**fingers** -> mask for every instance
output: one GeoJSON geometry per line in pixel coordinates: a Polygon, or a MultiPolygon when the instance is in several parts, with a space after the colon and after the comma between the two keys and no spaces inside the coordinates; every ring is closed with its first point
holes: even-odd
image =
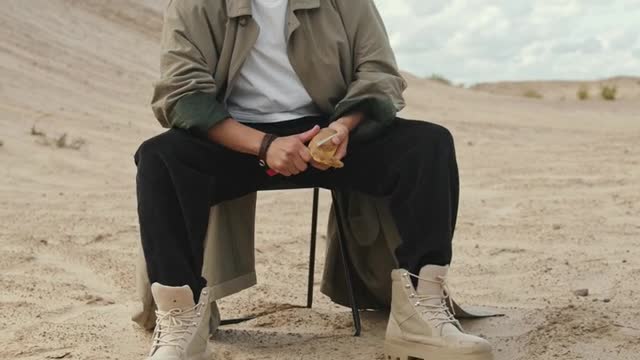
{"type": "Polygon", "coordinates": [[[304,147],[300,149],[299,153],[300,157],[304,162],[308,163],[313,160],[312,159],[309,149],[305,146],[304,147]]]}
{"type": "Polygon", "coordinates": [[[288,167],[288,171],[289,175],[287,176],[294,176],[298,174],[299,174],[299,172],[293,164],[289,164],[288,167]]]}
{"type": "Polygon", "coordinates": [[[314,168],[324,171],[329,169],[331,167],[328,165],[326,165],[318,162],[312,159],[310,163],[314,168]]]}
{"type": "Polygon", "coordinates": [[[346,155],[347,153],[348,143],[348,139],[347,137],[344,141],[339,144],[335,154],[334,157],[338,159],[338,160],[342,160],[346,155]]]}
{"type": "Polygon", "coordinates": [[[300,142],[296,146],[292,147],[291,151],[287,154],[292,174],[296,175],[307,170],[308,165],[307,164],[310,159],[310,155],[307,148],[304,144],[300,142]]]}
{"type": "Polygon", "coordinates": [[[332,142],[336,145],[338,145],[342,143],[348,139],[349,133],[349,129],[344,125],[336,122],[329,124],[329,127],[337,132],[337,134],[333,139],[332,137],[332,142]]]}
{"type": "Polygon", "coordinates": [[[320,127],[316,124],[313,128],[307,131],[297,135],[298,139],[303,143],[307,143],[308,142],[316,135],[317,135],[320,130],[320,127]]]}
{"type": "Polygon", "coordinates": [[[333,139],[332,137],[332,142],[337,145],[338,145],[344,142],[346,138],[346,134],[342,132],[338,131],[338,135],[336,135],[333,139]]]}
{"type": "MultiPolygon", "coordinates": [[[[304,144],[297,139],[291,142],[283,149],[282,156],[279,160],[277,165],[285,171],[281,171],[281,173],[286,176],[296,175],[307,170],[308,166],[308,162],[311,158],[308,150],[304,144]]],[[[291,138],[292,141],[295,138],[291,138]]]]}
{"type": "Polygon", "coordinates": [[[305,172],[308,166],[306,162],[300,157],[295,157],[297,158],[293,159],[293,163],[295,167],[298,172],[296,173],[305,172]]]}
{"type": "Polygon", "coordinates": [[[282,161],[280,166],[285,170],[281,173],[286,176],[291,176],[296,175],[305,170],[306,170],[306,164],[298,158],[289,158],[289,157],[282,161]]]}
{"type": "Polygon", "coordinates": [[[308,164],[312,159],[309,149],[305,145],[303,141],[316,135],[319,130],[318,125],[313,128],[303,133],[287,137],[280,138],[273,143],[267,154],[269,165],[280,174],[284,176],[291,176],[299,174],[307,170],[308,164]]]}

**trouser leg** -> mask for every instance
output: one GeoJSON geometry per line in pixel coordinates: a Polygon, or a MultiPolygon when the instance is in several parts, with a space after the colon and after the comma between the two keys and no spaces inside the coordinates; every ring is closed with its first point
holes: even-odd
{"type": "Polygon", "coordinates": [[[350,145],[344,161],[345,167],[324,172],[313,169],[291,179],[302,184],[321,186],[334,189],[359,191],[374,196],[390,197],[390,209],[401,238],[401,244],[396,250],[396,256],[401,267],[418,274],[421,267],[428,264],[445,265],[450,264],[452,253],[452,238],[457,216],[459,189],[458,172],[453,139],[449,131],[441,126],[427,122],[399,119],[382,135],[370,141],[350,145]]]}
{"type": "Polygon", "coordinates": [[[150,281],[169,286],[189,285],[196,298],[207,282],[201,275],[203,260],[204,239],[208,225],[210,207],[215,204],[253,192],[266,177],[254,157],[231,151],[219,145],[195,137],[184,131],[172,129],[143,143],[136,153],[138,210],[142,243],[150,281]]]}
{"type": "MultiPolygon", "coordinates": [[[[253,156],[237,153],[179,130],[170,130],[143,143],[136,154],[138,207],[142,240],[150,281],[172,286],[190,285],[196,295],[206,283],[201,275],[203,258],[203,243],[208,223],[210,206],[255,191],[269,180],[253,156]]],[[[445,265],[451,261],[451,242],[456,220],[458,201],[458,175],[453,140],[450,133],[443,127],[425,122],[398,119],[384,134],[370,141],[350,145],[344,168],[321,171],[312,168],[287,180],[304,185],[358,191],[372,195],[390,197],[390,208],[402,240],[395,253],[400,266],[416,273],[425,264],[445,265]]],[[[254,127],[281,135],[303,132],[316,123],[326,126],[326,119],[309,118],[281,124],[259,125],[254,127]]]]}

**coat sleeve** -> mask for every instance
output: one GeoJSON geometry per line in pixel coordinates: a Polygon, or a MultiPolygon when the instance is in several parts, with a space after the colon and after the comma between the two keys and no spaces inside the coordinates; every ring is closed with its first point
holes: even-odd
{"type": "Polygon", "coordinates": [[[336,106],[332,119],[336,119],[353,111],[363,111],[365,115],[365,120],[355,131],[361,136],[369,136],[377,132],[393,121],[397,112],[404,108],[405,104],[402,94],[408,85],[401,75],[382,20],[373,0],[345,0],[337,1],[343,20],[344,25],[352,45],[354,62],[354,72],[352,76],[352,80],[344,97],[336,106]]]}
{"type": "Polygon", "coordinates": [[[214,80],[213,75],[218,59],[213,37],[210,32],[209,19],[203,1],[193,0],[171,0],[165,13],[161,44],[160,79],[154,85],[152,108],[157,119],[165,127],[176,127],[190,130],[200,135],[205,135],[209,128],[230,116],[224,105],[217,100],[219,88],[214,80]]]}

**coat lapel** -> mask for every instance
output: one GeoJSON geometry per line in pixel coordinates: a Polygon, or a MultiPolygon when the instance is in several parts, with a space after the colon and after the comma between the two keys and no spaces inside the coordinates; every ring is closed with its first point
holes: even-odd
{"type": "Polygon", "coordinates": [[[242,16],[251,15],[251,0],[227,0],[226,4],[227,10],[227,15],[231,18],[242,16]]]}
{"type": "Polygon", "coordinates": [[[289,0],[289,10],[287,16],[287,26],[286,37],[287,43],[291,35],[300,25],[299,19],[298,19],[294,11],[302,10],[306,10],[318,8],[320,7],[320,0],[289,0]]]}

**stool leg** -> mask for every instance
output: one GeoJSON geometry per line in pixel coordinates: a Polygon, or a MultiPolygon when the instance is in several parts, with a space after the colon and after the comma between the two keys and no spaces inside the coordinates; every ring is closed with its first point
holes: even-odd
{"type": "Polygon", "coordinates": [[[319,199],[319,189],[314,187],[313,192],[313,202],[311,227],[310,242],[310,249],[309,266],[308,281],[307,308],[311,308],[313,301],[314,274],[315,266],[316,246],[317,224],[318,211],[319,199]]]}
{"type": "Polygon", "coordinates": [[[355,330],[354,336],[360,336],[361,332],[361,323],[359,310],[356,301],[351,272],[351,264],[347,255],[348,252],[344,234],[344,229],[342,221],[342,213],[335,192],[332,190],[332,197],[338,229],[338,238],[341,256],[343,264],[348,292],[348,296],[350,301],[355,330]]]}

